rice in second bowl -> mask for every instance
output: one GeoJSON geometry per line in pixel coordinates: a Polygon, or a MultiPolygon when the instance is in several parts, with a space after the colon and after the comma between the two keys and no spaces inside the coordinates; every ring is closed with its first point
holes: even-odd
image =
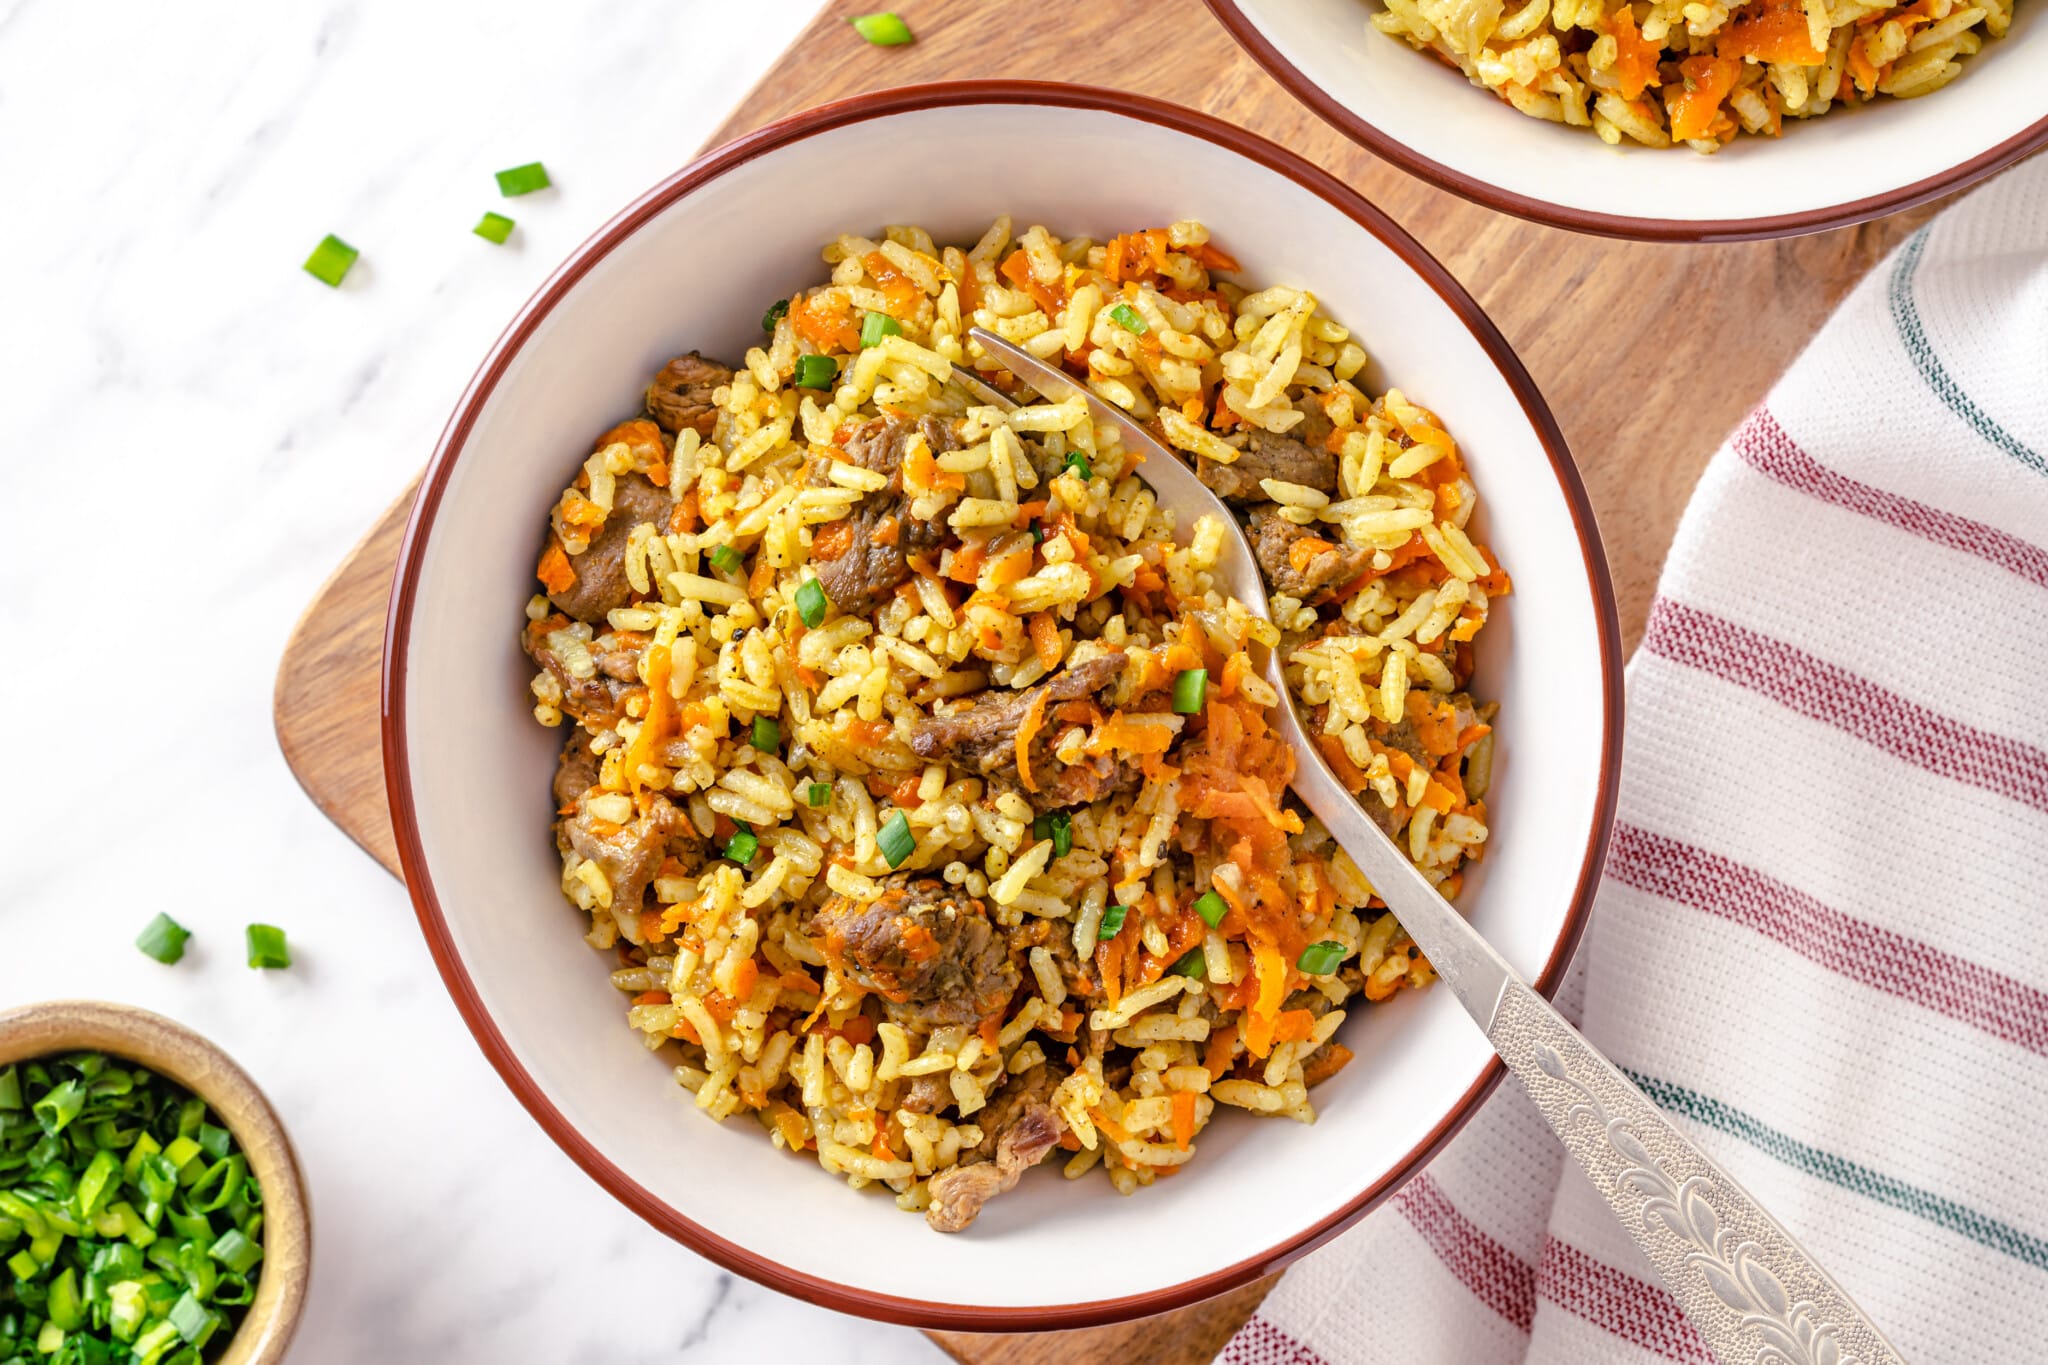
{"type": "MultiPolygon", "coordinates": [[[[831,277],[769,310],[766,339],[735,368],[684,355],[655,377],[643,416],[607,431],[555,508],[525,635],[539,720],[572,727],[555,787],[565,893],[591,916],[590,943],[620,955],[614,978],[647,1045],[678,1051],[677,1078],[715,1119],[751,1115],[775,1142],[954,1231],[1057,1146],[1070,1179],[1100,1166],[1121,1193],[1179,1171],[1219,1104],[1312,1122],[1309,1089],[1350,1060],[1332,1036],[1350,1008],[1429,981],[1429,968],[1319,824],[1285,802],[1294,759],[1268,731],[1256,650],[1277,646],[1339,770],[1447,892],[1484,848],[1488,710],[1464,695],[1472,640],[1506,579],[1465,533],[1474,494],[1442,425],[1394,391],[1370,398],[1355,382],[1365,353],[1303,290],[1228,283],[1234,264],[1191,222],[1093,243],[1003,221],[966,250],[905,227],[827,247],[831,277]],[[985,407],[951,379],[976,323],[1071,367],[1109,399],[1148,419],[1215,484],[1291,463],[1234,491],[1258,531],[1280,628],[1226,600],[1210,577],[1224,528],[1204,522],[1184,546],[1123,453],[1080,403],[985,407]]],[[[980,377],[1015,392],[1014,381],[983,360],[980,377]]]]}

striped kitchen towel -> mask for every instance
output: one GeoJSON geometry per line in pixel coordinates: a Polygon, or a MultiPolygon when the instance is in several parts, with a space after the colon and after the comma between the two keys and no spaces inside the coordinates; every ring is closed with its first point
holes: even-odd
{"type": "MultiPolygon", "coordinates": [[[[1561,1000],[1598,1045],[1797,1235],[1917,1365],[2048,1359],[2048,156],[1982,187],[1911,238],[1858,286],[1810,348],[1712,460],[1683,521],[1629,674],[1626,755],[1614,843],[1586,941],[1561,1000]]],[[[1235,1364],[1612,1365],[1712,1359],[1643,1259],[1511,1080],[1436,1161],[1358,1228],[1295,1267],[1220,1357],[1235,1364]]]]}

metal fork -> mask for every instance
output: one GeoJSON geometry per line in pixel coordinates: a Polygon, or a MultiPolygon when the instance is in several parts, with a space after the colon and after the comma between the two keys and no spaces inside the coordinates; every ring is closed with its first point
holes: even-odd
{"type": "MultiPolygon", "coordinates": [[[[1645,1253],[1721,1365],[1900,1365],[1903,1359],[1839,1286],[1753,1198],[1663,1116],[1657,1107],[1515,971],[1433,886],[1342,785],[1305,732],[1276,649],[1266,660],[1265,675],[1281,698],[1274,725],[1298,756],[1293,790],[1346,850],[1523,1086],[1550,1126],[1645,1253]]],[[[1181,544],[1202,516],[1215,517],[1226,529],[1217,572],[1229,592],[1258,617],[1271,620],[1265,585],[1249,543],[1231,512],[1180,458],[1131,417],[1060,370],[983,328],[968,334],[989,355],[1051,402],[1082,397],[1096,426],[1115,429],[1126,449],[1144,453],[1136,472],[1174,515],[1181,544]]],[[[986,401],[1013,408],[1015,403],[956,367],[955,377],[986,401]]]]}

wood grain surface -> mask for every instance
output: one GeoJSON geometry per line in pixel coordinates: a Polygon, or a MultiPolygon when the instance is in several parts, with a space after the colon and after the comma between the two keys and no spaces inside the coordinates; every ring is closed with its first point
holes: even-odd
{"type": "MultiPolygon", "coordinates": [[[[895,0],[918,40],[890,50],[863,44],[843,22],[867,0],[832,0],[713,137],[714,144],[808,106],[875,89],[940,79],[1025,77],[1119,86],[1198,108],[1255,131],[1338,173],[1392,215],[1469,288],[1520,354],[1557,416],[1592,495],[1617,589],[1626,647],[1639,638],[1657,575],[1694,482],[1721,438],[1759,401],[1852,284],[1939,205],[1852,229],[1772,243],[1708,246],[1640,244],[1583,237],[1501,216],[1431,187],[1369,156],[1286,95],[1193,0],[895,0]]],[[[377,700],[386,593],[413,490],[407,488],[322,588],[296,629],[279,669],[275,702],[277,732],[287,760],[316,804],[381,864],[398,871],[384,797],[377,700]]],[[[1210,1359],[1266,1292],[1265,1280],[1177,1314],[1111,1328],[1034,1336],[933,1335],[943,1347],[970,1365],[1036,1365],[1102,1359],[1145,1365],[1210,1359]]],[[[1443,411],[1455,431],[1455,397],[1419,395],[1443,411]]],[[[1353,318],[1369,348],[1373,320],[1353,318]]]]}

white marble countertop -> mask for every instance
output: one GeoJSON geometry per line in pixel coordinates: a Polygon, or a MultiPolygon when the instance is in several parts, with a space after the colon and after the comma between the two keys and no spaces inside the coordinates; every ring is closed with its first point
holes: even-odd
{"type": "Polygon", "coordinates": [[[813,12],[812,0],[631,0],[603,5],[306,2],[82,6],[63,0],[0,0],[0,490],[11,513],[0,543],[5,629],[17,716],[0,809],[0,1005],[70,995],[129,1001],[180,1018],[227,1046],[281,1108],[310,1178],[317,1243],[311,1300],[295,1361],[727,1361],[809,1340],[840,1364],[943,1358],[917,1334],[831,1314],[732,1277],[640,1223],[572,1165],[519,1108],[480,1055],[441,987],[402,889],[307,803],[281,759],[270,723],[273,672],[292,623],[320,582],[424,458],[488,343],[551,267],[618,207],[685,162],[813,12]],[[242,965],[242,926],[256,920],[285,927],[297,961],[288,972],[255,972],[242,965]],[[298,266],[328,231],[363,251],[343,290],[324,289],[298,266]],[[195,931],[185,961],[165,968],[130,946],[158,910],[195,931]],[[505,202],[491,173],[539,158],[558,188],[505,202]],[[519,222],[506,248],[470,234],[489,208],[519,222]]]}

